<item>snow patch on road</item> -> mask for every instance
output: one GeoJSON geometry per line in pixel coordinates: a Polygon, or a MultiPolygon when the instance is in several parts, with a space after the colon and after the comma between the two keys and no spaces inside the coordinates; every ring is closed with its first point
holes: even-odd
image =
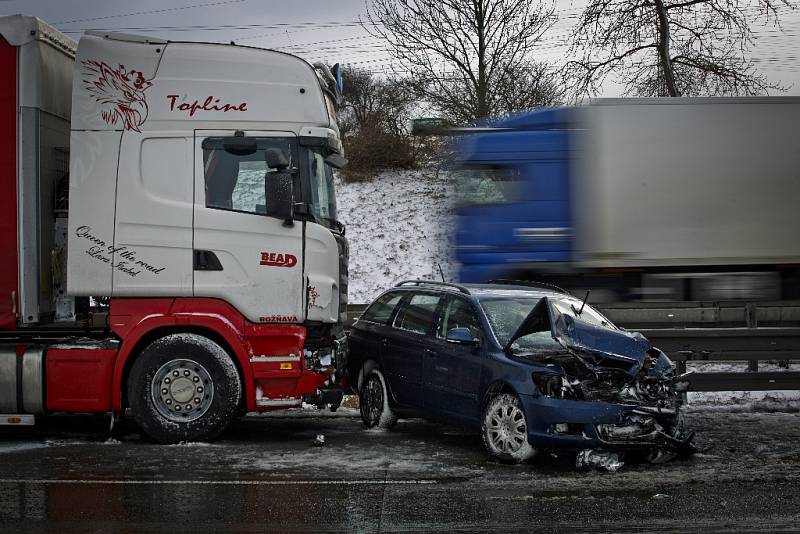
{"type": "Polygon", "coordinates": [[[16,441],[10,442],[0,442],[0,454],[4,454],[27,451],[29,450],[47,447],[47,443],[38,442],[16,441]]]}

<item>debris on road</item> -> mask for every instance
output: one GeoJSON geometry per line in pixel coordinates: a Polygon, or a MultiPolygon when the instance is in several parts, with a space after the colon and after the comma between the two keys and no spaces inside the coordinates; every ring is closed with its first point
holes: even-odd
{"type": "Polygon", "coordinates": [[[576,468],[580,470],[587,470],[592,468],[609,472],[617,472],[624,464],[619,453],[602,450],[586,449],[578,453],[576,459],[576,468]]]}
{"type": "Polygon", "coordinates": [[[312,442],[312,445],[317,447],[321,447],[325,445],[326,441],[325,436],[324,434],[318,434],[314,439],[312,442]]]}

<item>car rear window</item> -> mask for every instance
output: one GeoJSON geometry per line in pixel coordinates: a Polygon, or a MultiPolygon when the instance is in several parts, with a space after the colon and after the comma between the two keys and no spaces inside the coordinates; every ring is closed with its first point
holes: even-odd
{"type": "Polygon", "coordinates": [[[395,308],[402,298],[403,293],[389,293],[381,296],[363,313],[360,319],[380,324],[387,324],[395,308]]]}
{"type": "Polygon", "coordinates": [[[433,317],[440,299],[440,295],[430,294],[414,294],[403,308],[399,312],[395,319],[394,326],[401,329],[421,334],[427,334],[430,330],[433,321],[433,317]]]}

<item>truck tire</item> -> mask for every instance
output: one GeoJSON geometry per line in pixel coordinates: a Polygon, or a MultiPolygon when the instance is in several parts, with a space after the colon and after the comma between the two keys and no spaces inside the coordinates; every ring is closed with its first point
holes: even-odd
{"type": "Polygon", "coordinates": [[[522,463],[534,457],[537,451],[529,442],[527,436],[527,423],[520,400],[516,395],[506,393],[495,396],[488,402],[483,414],[481,432],[484,445],[488,453],[493,457],[505,463],[522,463]]]}
{"type": "Polygon", "coordinates": [[[389,396],[384,376],[376,367],[367,374],[360,391],[359,400],[359,405],[362,421],[367,429],[375,428],[387,430],[393,427],[397,420],[396,416],[391,409],[389,402],[389,396]]]}
{"type": "Polygon", "coordinates": [[[212,440],[222,433],[237,414],[242,394],[241,381],[235,365],[228,354],[220,345],[204,336],[188,334],[171,334],[156,340],[144,349],[133,364],[127,384],[128,398],[133,417],[145,433],[156,442],[168,444],[189,441],[205,441],[212,440]]]}

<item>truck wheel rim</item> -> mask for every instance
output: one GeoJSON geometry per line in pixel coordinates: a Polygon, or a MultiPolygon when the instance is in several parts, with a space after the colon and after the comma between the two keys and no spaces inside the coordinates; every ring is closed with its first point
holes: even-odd
{"type": "Polygon", "coordinates": [[[196,362],[188,359],[175,359],[164,364],[157,370],[151,382],[151,393],[153,404],[161,416],[173,422],[186,422],[193,421],[203,416],[209,409],[213,401],[214,391],[214,385],[210,374],[203,366],[196,362]]]}
{"type": "Polygon", "coordinates": [[[379,380],[375,378],[371,378],[367,383],[364,392],[362,408],[366,420],[371,424],[375,424],[380,418],[383,408],[383,390],[379,380]]]}
{"type": "Polygon", "coordinates": [[[487,423],[487,430],[490,441],[493,447],[498,451],[504,453],[514,453],[520,450],[527,441],[527,427],[524,415],[518,407],[510,404],[503,404],[493,410],[489,415],[489,419],[487,423]]]}

